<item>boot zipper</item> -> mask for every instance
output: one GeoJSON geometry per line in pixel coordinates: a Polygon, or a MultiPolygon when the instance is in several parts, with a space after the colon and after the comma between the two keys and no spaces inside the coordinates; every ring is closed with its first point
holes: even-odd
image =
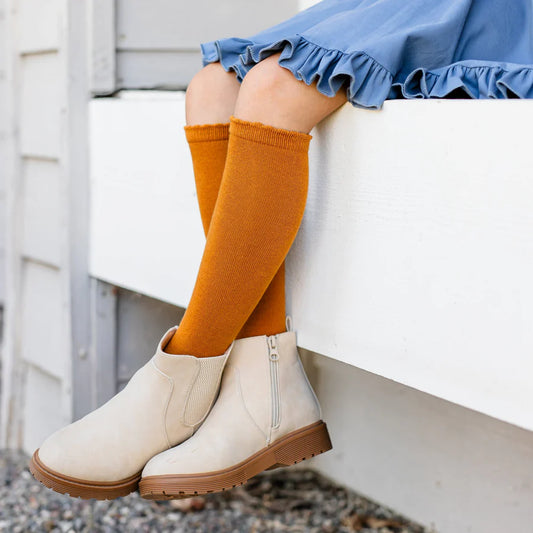
{"type": "Polygon", "coordinates": [[[271,380],[272,416],[271,424],[272,428],[277,428],[280,424],[280,403],[279,380],[279,355],[276,336],[269,336],[267,339],[269,353],[270,369],[271,380]]]}

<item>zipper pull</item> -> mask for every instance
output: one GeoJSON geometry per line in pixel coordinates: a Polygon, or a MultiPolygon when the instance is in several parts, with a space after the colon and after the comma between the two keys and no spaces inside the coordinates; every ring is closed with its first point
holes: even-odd
{"type": "Polygon", "coordinates": [[[269,359],[272,361],[278,361],[279,359],[279,355],[277,347],[276,338],[275,336],[270,336],[268,341],[269,355],[269,359]]]}
{"type": "MultiPolygon", "coordinates": [[[[281,403],[279,377],[279,360],[280,358],[277,343],[277,338],[274,334],[273,336],[267,337],[267,341],[269,356],[270,375],[271,383],[270,394],[271,392],[271,430],[279,427],[281,420],[281,403]]],[[[271,433],[268,439],[269,444],[272,436],[271,433]]]]}

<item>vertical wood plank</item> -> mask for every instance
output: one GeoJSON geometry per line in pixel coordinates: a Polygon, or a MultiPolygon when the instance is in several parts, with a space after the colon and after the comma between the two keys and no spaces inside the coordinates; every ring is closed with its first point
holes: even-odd
{"type": "Polygon", "coordinates": [[[61,130],[62,125],[61,114],[65,109],[65,102],[63,98],[62,85],[64,73],[62,69],[62,53],[48,52],[21,56],[19,60],[20,66],[20,139],[22,154],[56,159],[60,156],[61,148],[59,144],[61,136],[65,132],[61,130]]]}
{"type": "Polygon", "coordinates": [[[5,226],[6,218],[6,200],[5,196],[6,176],[6,169],[4,166],[7,159],[7,139],[9,132],[8,112],[7,103],[7,56],[7,41],[6,37],[7,31],[6,25],[7,19],[5,0],[0,0],[0,220],[0,304],[4,303],[5,291],[5,238],[6,230],[5,226]]]}
{"type": "Polygon", "coordinates": [[[26,380],[24,410],[24,428],[22,444],[24,449],[31,452],[39,447],[45,438],[65,424],[62,414],[62,381],[48,374],[41,369],[30,364],[25,366],[26,380]]]}
{"type": "Polygon", "coordinates": [[[95,278],[91,278],[91,308],[92,336],[93,341],[92,350],[92,355],[94,363],[93,407],[100,406],[113,396],[117,389],[117,288],[113,285],[104,282],[95,278]]]}
{"type": "Polygon", "coordinates": [[[19,78],[18,67],[16,28],[16,0],[3,0],[5,19],[5,32],[3,36],[5,48],[5,103],[4,114],[6,135],[4,140],[5,156],[4,163],[6,186],[6,288],[4,332],[2,350],[2,386],[0,424],[0,445],[7,447],[20,447],[22,443],[22,407],[23,375],[18,358],[20,350],[20,295],[21,291],[20,252],[21,182],[20,175],[19,140],[17,123],[19,119],[19,94],[17,82],[19,78]]]}
{"type": "Polygon", "coordinates": [[[18,0],[19,22],[19,52],[23,54],[30,54],[36,52],[41,53],[44,51],[56,51],[59,45],[59,0],[18,0]]]}
{"type": "Polygon", "coordinates": [[[88,262],[89,194],[88,171],[88,121],[87,114],[89,93],[88,42],[88,3],[71,0],[63,0],[62,6],[64,15],[62,32],[63,36],[63,79],[65,110],[63,120],[61,143],[61,157],[63,173],[65,212],[64,256],[65,272],[65,293],[69,296],[66,303],[68,326],[71,345],[67,353],[71,364],[71,380],[70,399],[73,419],[77,419],[90,411],[93,403],[92,383],[91,376],[94,372],[93,363],[90,353],[91,340],[90,311],[90,282],[87,266],[88,262]]]}
{"type": "Polygon", "coordinates": [[[63,326],[64,318],[64,309],[62,304],[61,285],[62,273],[60,269],[27,259],[22,261],[21,320],[25,332],[24,341],[21,345],[20,354],[24,361],[30,363],[51,375],[62,380],[66,379],[65,350],[65,343],[67,339],[63,326]]]}
{"type": "Polygon", "coordinates": [[[105,95],[115,92],[116,84],[115,23],[115,2],[108,0],[92,0],[89,4],[89,14],[88,18],[90,47],[89,50],[91,57],[89,68],[90,68],[90,88],[92,93],[98,95],[105,95]]]}
{"type": "Polygon", "coordinates": [[[124,289],[119,289],[117,321],[117,368],[119,387],[125,384],[137,370],[149,360],[155,352],[157,344],[162,336],[168,328],[180,322],[184,312],[182,308],[124,289]]]}
{"type": "Polygon", "coordinates": [[[24,158],[22,164],[23,196],[23,231],[22,250],[24,255],[55,266],[60,268],[61,256],[61,226],[60,177],[60,168],[57,161],[51,160],[28,158],[24,158]]]}

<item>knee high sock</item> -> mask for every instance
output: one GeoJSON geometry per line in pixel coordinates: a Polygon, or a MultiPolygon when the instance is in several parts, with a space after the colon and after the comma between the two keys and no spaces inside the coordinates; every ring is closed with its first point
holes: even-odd
{"type": "MultiPolygon", "coordinates": [[[[212,124],[188,126],[184,127],[192,158],[196,187],[202,222],[205,234],[207,235],[218,194],[226,160],[229,132],[229,123],[224,124],[212,124]]],[[[285,271],[283,263],[271,282],[260,301],[237,336],[239,338],[260,335],[269,335],[279,333],[285,330],[285,271]]]]}
{"type": "Polygon", "coordinates": [[[208,233],[205,248],[191,300],[178,329],[166,347],[166,352],[201,356],[221,355],[237,336],[281,266],[297,233],[305,208],[308,180],[308,150],[310,135],[232,118],[230,122],[227,157],[219,192],[208,233]]]}

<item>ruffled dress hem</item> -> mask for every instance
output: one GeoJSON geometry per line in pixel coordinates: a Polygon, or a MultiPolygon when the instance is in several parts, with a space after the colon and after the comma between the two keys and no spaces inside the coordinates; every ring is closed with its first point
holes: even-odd
{"type": "Polygon", "coordinates": [[[342,86],[346,85],[348,101],[355,107],[380,109],[386,99],[440,98],[460,96],[481,99],[533,98],[533,66],[520,64],[471,60],[460,61],[437,69],[416,68],[402,77],[395,75],[364,51],[346,52],[328,49],[311,42],[301,35],[297,34],[268,44],[255,44],[247,39],[231,38],[210,41],[201,45],[204,65],[219,61],[226,71],[234,71],[240,82],[253,66],[270,55],[281,52],[278,63],[292,72],[295,77],[309,85],[315,81],[320,92],[328,96],[334,96],[342,86]]]}

